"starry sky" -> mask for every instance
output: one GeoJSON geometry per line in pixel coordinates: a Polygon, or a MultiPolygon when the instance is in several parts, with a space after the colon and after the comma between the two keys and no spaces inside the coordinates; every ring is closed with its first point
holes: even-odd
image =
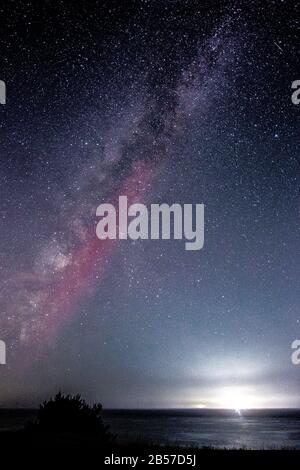
{"type": "Polygon", "coordinates": [[[291,104],[291,83],[300,78],[299,57],[299,5],[293,1],[241,1],[151,0],[121,1],[114,0],[87,2],[1,1],[1,47],[0,78],[7,83],[7,104],[0,106],[0,221],[0,336],[7,344],[7,365],[0,367],[0,406],[34,406],[54,392],[81,393],[88,401],[101,401],[105,407],[127,408],[240,407],[300,407],[300,368],[291,363],[291,341],[300,337],[299,240],[299,129],[300,107],[291,104]],[[205,203],[205,242],[202,251],[185,251],[183,240],[100,241],[96,236],[96,208],[100,203],[117,201],[119,194],[147,205],[154,203],[205,203]]]}

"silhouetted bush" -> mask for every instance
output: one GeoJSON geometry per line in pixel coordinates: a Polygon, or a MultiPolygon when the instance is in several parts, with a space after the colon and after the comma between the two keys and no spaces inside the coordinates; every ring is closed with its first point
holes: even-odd
{"type": "Polygon", "coordinates": [[[84,436],[95,436],[99,437],[102,443],[112,443],[115,438],[109,431],[109,426],[104,424],[102,417],[102,404],[95,404],[91,408],[80,395],[65,395],[58,393],[55,397],[43,403],[39,409],[36,421],[27,425],[27,431],[42,433],[63,434],[74,434],[84,436]]]}

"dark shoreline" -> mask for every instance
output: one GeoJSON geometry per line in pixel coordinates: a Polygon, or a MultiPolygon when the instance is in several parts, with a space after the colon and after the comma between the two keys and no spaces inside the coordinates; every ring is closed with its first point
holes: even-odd
{"type": "MultiPolygon", "coordinates": [[[[106,468],[104,462],[106,458],[128,456],[138,457],[139,461],[135,468],[149,468],[149,456],[163,456],[178,455],[185,456],[190,455],[195,456],[196,467],[186,464],[180,466],[186,468],[201,468],[203,463],[216,464],[239,464],[275,463],[286,467],[289,462],[294,463],[299,462],[300,450],[282,447],[274,449],[251,450],[246,448],[234,449],[207,447],[184,447],[172,445],[163,445],[152,443],[135,442],[125,445],[117,442],[108,446],[102,447],[98,439],[94,437],[67,435],[32,435],[24,431],[1,432],[0,441],[1,456],[5,454],[13,461],[29,462],[34,465],[42,465],[46,460],[47,464],[52,463],[56,466],[63,461],[70,462],[82,462],[85,466],[90,463],[94,466],[102,468],[102,464],[106,468]],[[97,462],[95,466],[95,458],[97,462]]],[[[120,464],[119,468],[131,468],[131,465],[120,464]]]]}

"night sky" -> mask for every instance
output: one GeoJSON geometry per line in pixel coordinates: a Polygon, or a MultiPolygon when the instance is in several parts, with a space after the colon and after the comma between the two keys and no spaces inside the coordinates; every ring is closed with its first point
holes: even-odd
{"type": "Polygon", "coordinates": [[[299,240],[299,137],[300,107],[291,102],[291,83],[300,78],[299,55],[299,3],[281,0],[236,2],[177,0],[74,2],[1,2],[0,51],[0,79],[7,83],[7,105],[0,105],[0,223],[0,336],[7,344],[7,365],[0,365],[0,406],[33,406],[57,391],[82,394],[88,401],[101,401],[105,407],[153,408],[184,407],[300,407],[300,367],[291,363],[291,342],[300,337],[299,240]],[[201,251],[185,251],[183,240],[100,241],[96,236],[96,207],[102,202],[115,202],[121,194],[141,203],[205,203],[205,244],[201,251]]]}

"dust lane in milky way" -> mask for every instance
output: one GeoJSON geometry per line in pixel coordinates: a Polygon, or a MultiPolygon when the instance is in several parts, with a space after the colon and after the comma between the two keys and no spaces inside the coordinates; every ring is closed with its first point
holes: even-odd
{"type": "MultiPolygon", "coordinates": [[[[183,133],[185,122],[195,108],[202,108],[204,114],[210,103],[210,86],[208,81],[215,83],[222,79],[233,50],[228,47],[236,47],[237,41],[223,37],[225,25],[211,37],[183,73],[173,92],[174,97],[169,104],[169,108],[161,116],[160,103],[147,103],[143,117],[138,119],[138,129],[133,132],[140,133],[139,137],[144,143],[144,151],[149,139],[151,143],[151,154],[137,158],[137,164],[133,158],[132,169],[121,185],[115,188],[116,199],[121,195],[127,195],[130,201],[142,202],[150,191],[152,179],[159,176],[159,168],[165,164],[167,158],[171,158],[175,139],[183,133]],[[159,131],[150,135],[142,128],[151,115],[163,120],[159,131]]],[[[22,306],[14,301],[10,308],[14,309],[16,322],[20,328],[21,345],[34,345],[40,349],[52,340],[58,329],[65,325],[67,319],[83,296],[92,292],[94,282],[100,282],[116,245],[114,241],[99,241],[95,236],[93,214],[91,224],[78,248],[63,253],[58,250],[54,255],[54,275],[47,273],[45,281],[40,279],[37,273],[23,273],[27,304],[21,298],[22,306]],[[23,313],[20,319],[20,309],[23,313]]],[[[122,166],[122,156],[116,155],[120,149],[114,149],[115,154],[110,153],[109,158],[114,162],[114,166],[122,166]]],[[[19,289],[18,275],[13,287],[19,289]]],[[[132,129],[129,129],[127,139],[130,140],[132,129]]]]}

